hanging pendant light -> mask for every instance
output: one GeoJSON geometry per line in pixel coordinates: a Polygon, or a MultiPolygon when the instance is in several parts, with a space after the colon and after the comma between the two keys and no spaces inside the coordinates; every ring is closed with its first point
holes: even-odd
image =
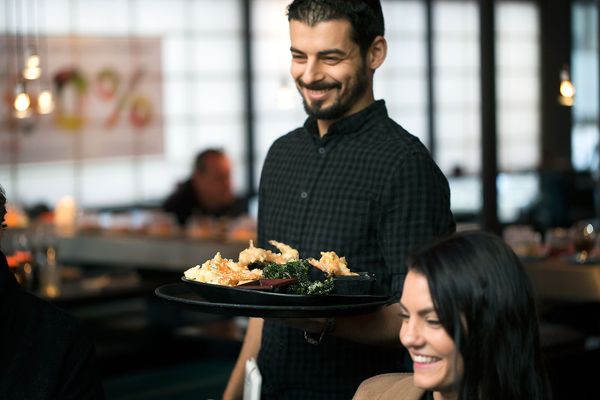
{"type": "Polygon", "coordinates": [[[52,93],[50,89],[43,89],[39,94],[37,100],[37,112],[40,114],[47,114],[51,113],[54,109],[54,101],[52,93]]]}
{"type": "Polygon", "coordinates": [[[569,70],[567,65],[564,65],[560,72],[560,82],[558,102],[564,106],[570,107],[574,105],[575,87],[570,78],[569,70]]]}
{"type": "MultiPolygon", "coordinates": [[[[13,116],[18,119],[23,119],[28,118],[31,114],[31,101],[25,82],[21,76],[22,72],[25,69],[22,63],[24,59],[24,33],[20,31],[19,24],[22,14],[22,9],[21,4],[17,1],[15,1],[15,33],[16,55],[16,69],[17,77],[14,91],[14,95],[12,104],[13,108],[13,116]]],[[[23,30],[23,25],[20,26],[23,30]]]]}
{"type": "MultiPolygon", "coordinates": [[[[42,3],[39,7],[33,7],[36,9],[36,15],[40,17],[37,26],[37,37],[38,49],[40,49],[40,54],[42,58],[40,64],[42,75],[39,82],[40,84],[40,91],[37,98],[37,105],[36,109],[37,113],[43,115],[52,113],[55,108],[55,103],[51,84],[48,75],[49,75],[48,64],[48,40],[47,35],[40,38],[39,32],[41,27],[46,28],[45,23],[45,11],[42,3]]],[[[35,6],[37,0],[34,0],[34,6],[35,6]]]]}
{"type": "Polygon", "coordinates": [[[29,7],[24,9],[26,17],[23,19],[27,21],[27,34],[23,33],[27,38],[28,43],[24,61],[25,61],[22,73],[23,78],[29,80],[35,80],[40,78],[42,72],[41,68],[40,55],[38,51],[39,45],[39,35],[38,28],[36,0],[27,2],[29,7]]]}
{"type": "Polygon", "coordinates": [[[22,71],[22,75],[24,79],[31,80],[35,80],[40,78],[42,72],[41,67],[40,61],[40,57],[36,50],[32,46],[25,62],[25,66],[22,71]]]}
{"type": "Polygon", "coordinates": [[[15,87],[13,106],[14,110],[13,114],[16,118],[20,119],[27,118],[31,113],[31,100],[29,95],[26,90],[25,85],[22,81],[18,81],[15,87]]]}

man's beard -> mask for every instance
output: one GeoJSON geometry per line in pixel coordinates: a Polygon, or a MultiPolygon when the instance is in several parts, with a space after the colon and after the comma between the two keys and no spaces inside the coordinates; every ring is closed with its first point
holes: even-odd
{"type": "Polygon", "coordinates": [[[301,89],[306,88],[310,90],[321,90],[341,88],[341,84],[336,82],[330,84],[326,83],[306,84],[300,80],[297,81],[298,88],[302,96],[304,109],[309,116],[322,120],[336,120],[346,115],[358,100],[363,96],[367,89],[368,85],[368,68],[361,68],[357,73],[355,83],[349,85],[347,93],[337,98],[331,106],[323,108],[324,100],[313,101],[310,105],[303,94],[301,89]]]}

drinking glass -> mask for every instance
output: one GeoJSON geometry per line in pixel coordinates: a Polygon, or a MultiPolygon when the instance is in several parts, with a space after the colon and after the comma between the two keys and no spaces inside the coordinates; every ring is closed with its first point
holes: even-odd
{"type": "Polygon", "coordinates": [[[573,239],[573,243],[575,250],[575,260],[579,263],[586,263],[588,260],[591,252],[595,245],[598,234],[599,236],[600,225],[597,220],[582,220],[575,224],[572,229],[573,239]]]}

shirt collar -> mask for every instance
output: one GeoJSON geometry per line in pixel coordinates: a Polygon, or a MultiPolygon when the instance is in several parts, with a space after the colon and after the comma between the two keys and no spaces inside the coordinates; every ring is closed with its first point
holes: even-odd
{"type": "MultiPolygon", "coordinates": [[[[324,139],[343,134],[349,134],[360,131],[366,122],[375,117],[383,117],[387,116],[387,111],[384,100],[377,100],[359,112],[343,118],[333,123],[329,128],[326,135],[322,138],[324,139]]],[[[308,117],[304,124],[304,127],[313,137],[320,138],[316,117],[308,117]]]]}

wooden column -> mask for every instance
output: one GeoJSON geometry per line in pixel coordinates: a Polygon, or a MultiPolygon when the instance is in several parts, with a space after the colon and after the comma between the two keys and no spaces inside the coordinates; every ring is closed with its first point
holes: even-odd
{"type": "Polygon", "coordinates": [[[540,9],[541,71],[541,105],[542,109],[541,118],[541,171],[565,171],[571,169],[571,148],[572,108],[559,105],[558,100],[560,81],[560,71],[566,63],[570,68],[571,60],[571,0],[555,0],[551,1],[539,0],[540,9]]]}
{"type": "Polygon", "coordinates": [[[480,22],[480,68],[481,74],[480,78],[481,84],[481,164],[482,172],[481,177],[483,202],[482,206],[481,223],[483,229],[498,233],[500,232],[500,225],[498,219],[497,194],[497,188],[496,184],[498,172],[497,159],[497,134],[496,111],[495,30],[494,10],[495,2],[491,0],[480,0],[479,16],[480,22]]]}

